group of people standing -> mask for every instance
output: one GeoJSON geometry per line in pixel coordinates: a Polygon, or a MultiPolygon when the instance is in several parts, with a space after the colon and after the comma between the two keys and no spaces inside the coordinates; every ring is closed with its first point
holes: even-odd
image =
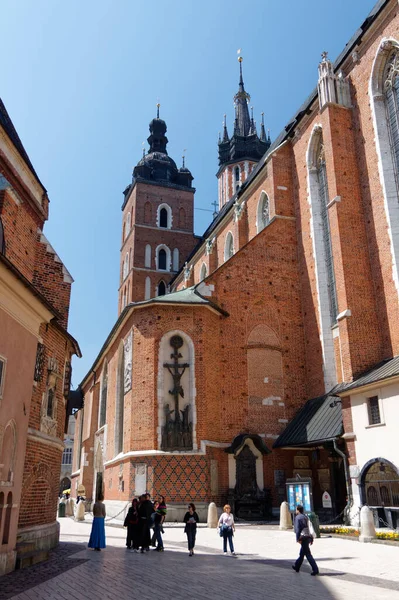
{"type": "Polygon", "coordinates": [[[154,546],[158,552],[162,552],[164,549],[162,536],[163,532],[163,525],[167,512],[167,508],[164,496],[159,496],[158,500],[151,502],[150,494],[147,493],[142,495],[138,498],[134,498],[125,519],[124,524],[127,528],[126,547],[134,551],[143,553],[150,550],[150,545],[154,546]],[[151,527],[154,531],[151,536],[151,527]]]}

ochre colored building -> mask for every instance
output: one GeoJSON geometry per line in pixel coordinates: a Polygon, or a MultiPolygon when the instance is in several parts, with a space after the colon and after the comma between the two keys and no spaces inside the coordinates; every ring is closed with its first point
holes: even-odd
{"type": "Polygon", "coordinates": [[[17,561],[20,567],[46,558],[49,549],[58,543],[58,525],[56,521],[57,502],[65,420],[65,406],[70,384],[72,354],[80,355],[78,344],[67,331],[68,315],[72,278],[43,233],[43,225],[48,218],[49,198],[34,169],[4,106],[0,100],[0,575],[13,569],[17,561]]]}
{"type": "Polygon", "coordinates": [[[333,64],[323,52],[316,87],[271,146],[262,122],[259,137],[249,109],[240,66],[239,92],[234,96],[236,111],[232,136],[226,125],[219,143],[219,212],[196,246],[169,224],[179,222],[179,208],[184,207],[187,227],[192,234],[191,174],[184,193],[169,183],[177,174],[162,142],[167,126],[158,116],[151,124],[150,151],[136,167],[123,206],[123,232],[139,242],[121,254],[120,315],[83,383],[84,409],[78,412],[73,469],[73,487],[84,483],[89,496],[104,492],[110,514],[119,513],[133,496],[146,490],[167,496],[170,518],[179,518],[187,501],[193,500],[202,511],[212,499],[220,506],[228,499],[239,517],[255,519],[275,512],[286,497],[285,482],[292,477],[308,478],[312,485],[314,507],[324,520],[340,517],[356,522],[360,505],[367,503],[388,520],[399,507],[399,455],[392,440],[381,457],[377,446],[364,453],[369,430],[388,425],[380,416],[396,396],[383,386],[399,375],[394,357],[399,354],[399,201],[399,20],[396,1],[380,1],[333,64]],[[142,238],[143,220],[152,237],[142,238]],[[173,264],[173,248],[179,248],[179,261],[173,264]],[[382,360],[389,362],[388,375],[381,367],[382,360]],[[360,387],[366,394],[357,399],[360,387]],[[364,373],[372,372],[364,384],[364,373]]]}

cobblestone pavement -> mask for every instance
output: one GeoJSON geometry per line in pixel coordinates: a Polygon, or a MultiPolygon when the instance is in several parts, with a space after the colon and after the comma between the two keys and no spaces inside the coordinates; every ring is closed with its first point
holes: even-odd
{"type": "Polygon", "coordinates": [[[225,557],[221,552],[221,540],[214,531],[200,526],[197,535],[196,555],[189,558],[182,526],[166,528],[164,539],[165,553],[136,554],[125,548],[125,530],[112,527],[106,527],[107,548],[99,553],[87,549],[87,542],[90,532],[90,522],[76,523],[72,518],[61,519],[61,544],[47,562],[0,578],[0,600],[49,600],[112,600],[116,599],[149,600],[159,599],[166,600],[231,600],[246,597],[256,600],[271,597],[275,600],[300,600],[307,599],[330,600],[349,600],[358,597],[364,600],[390,600],[399,598],[399,572],[397,568],[399,548],[391,546],[364,544],[355,541],[324,537],[314,542],[313,551],[321,572],[320,577],[310,577],[310,567],[305,563],[298,575],[290,568],[299,550],[292,532],[281,532],[276,528],[257,526],[237,527],[235,542],[237,557],[225,557]]]}

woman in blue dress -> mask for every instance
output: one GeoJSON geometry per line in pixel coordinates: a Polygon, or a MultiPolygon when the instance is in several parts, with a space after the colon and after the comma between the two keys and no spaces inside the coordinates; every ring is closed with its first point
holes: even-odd
{"type": "Polygon", "coordinates": [[[93,519],[92,528],[88,545],[89,548],[92,548],[96,551],[101,551],[101,549],[106,547],[105,536],[105,528],[104,523],[106,514],[106,510],[105,506],[103,502],[104,498],[101,496],[99,496],[93,507],[93,519]]]}

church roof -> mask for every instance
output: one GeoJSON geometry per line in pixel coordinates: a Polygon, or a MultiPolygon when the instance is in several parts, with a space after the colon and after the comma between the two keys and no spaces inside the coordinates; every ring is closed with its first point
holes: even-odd
{"type": "Polygon", "coordinates": [[[370,369],[353,380],[352,382],[340,384],[336,389],[336,393],[342,396],[353,390],[379,382],[383,382],[388,379],[393,378],[397,378],[399,375],[399,356],[395,356],[395,357],[382,361],[370,369]]]}
{"type": "Polygon", "coordinates": [[[191,287],[165,295],[156,297],[151,299],[133,303],[127,306],[139,306],[155,304],[163,304],[168,305],[179,304],[200,305],[207,306],[214,309],[227,317],[228,313],[221,308],[216,304],[199,293],[198,289],[204,283],[202,282],[191,287]]]}
{"type": "Polygon", "coordinates": [[[305,446],[311,446],[341,436],[343,432],[341,401],[337,401],[336,397],[330,393],[310,400],[299,410],[295,416],[289,423],[283,432],[273,444],[273,448],[279,448],[305,446]]]}
{"type": "Polygon", "coordinates": [[[0,124],[3,128],[7,134],[16,149],[43,189],[45,189],[38,176],[21,141],[17,132],[10,117],[2,100],[0,98],[0,124]]]}

